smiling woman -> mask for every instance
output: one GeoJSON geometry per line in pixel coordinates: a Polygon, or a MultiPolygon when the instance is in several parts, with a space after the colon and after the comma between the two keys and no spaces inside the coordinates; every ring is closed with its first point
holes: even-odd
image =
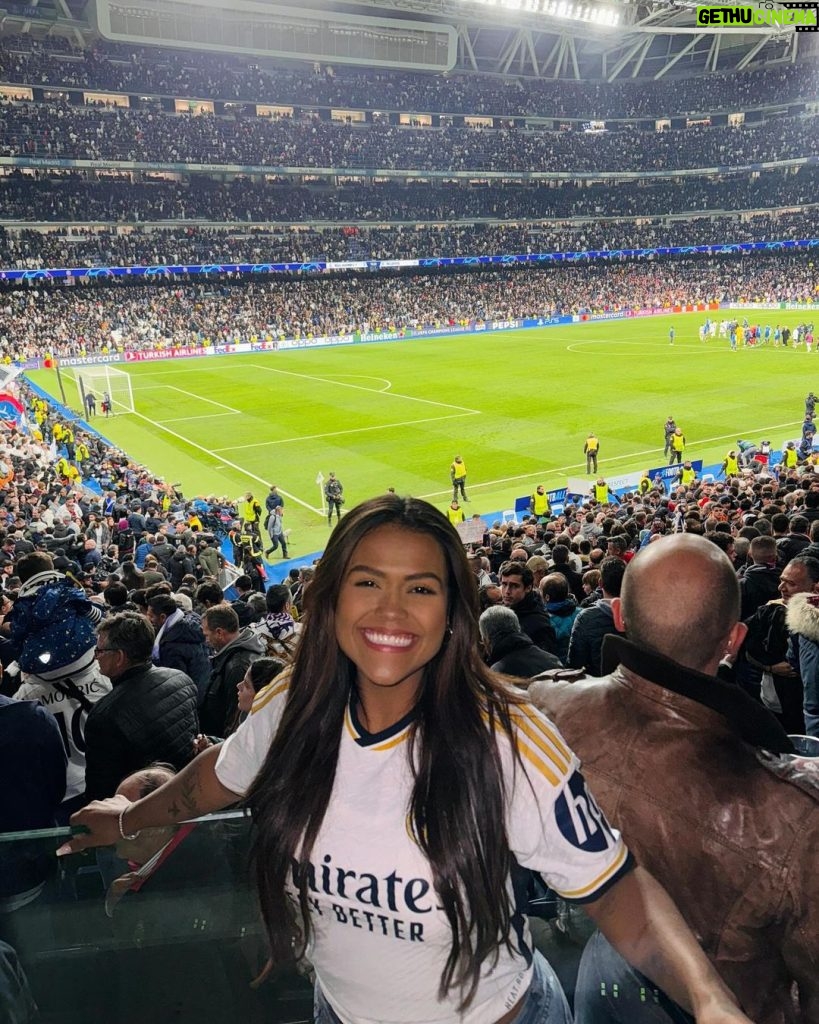
{"type": "Polygon", "coordinates": [[[307,594],[304,629],[293,667],[258,694],[248,720],[220,746],[206,751],[166,786],[132,805],[121,797],[91,806],[73,820],[92,831],[71,841],[72,850],[222,807],[243,795],[253,809],[258,831],[255,851],[260,897],[275,962],[306,954],[315,968],[317,1024],[569,1024],[571,1013],[555,975],[534,946],[515,882],[522,868],[539,872],[564,899],[582,903],[619,951],[704,1024],[748,1024],[667,896],[647,873],[634,865],[620,835],[610,827],[586,788],[577,760],[550,722],[485,666],[479,655],[477,588],[459,537],[444,515],[423,501],[386,494],[356,507],[338,523],[307,594]]]}

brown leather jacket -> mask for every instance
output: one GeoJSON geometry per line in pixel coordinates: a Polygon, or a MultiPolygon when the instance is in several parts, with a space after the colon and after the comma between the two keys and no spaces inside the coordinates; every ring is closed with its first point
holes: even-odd
{"type": "Polygon", "coordinates": [[[817,1024],[819,1020],[819,761],[806,761],[782,752],[792,749],[776,719],[736,687],[697,673],[619,638],[609,637],[603,655],[620,666],[609,676],[575,682],[534,681],[528,690],[531,700],[553,720],[581,760],[591,789],[608,819],[620,829],[634,857],[666,887],[709,957],[755,1024],[817,1024]]]}

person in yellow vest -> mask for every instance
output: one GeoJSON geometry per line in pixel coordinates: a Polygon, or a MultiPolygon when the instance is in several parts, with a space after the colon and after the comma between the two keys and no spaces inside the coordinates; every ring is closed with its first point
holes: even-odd
{"type": "Polygon", "coordinates": [[[454,526],[456,526],[460,523],[465,522],[466,516],[457,499],[453,499],[446,511],[447,517],[450,523],[454,526]]]}
{"type": "Polygon", "coordinates": [[[649,474],[649,470],[645,469],[638,483],[638,493],[642,496],[646,495],[652,488],[652,483],[649,474]]]}
{"type": "Polygon", "coordinates": [[[728,453],[721,467],[718,475],[725,474],[726,478],[739,477],[739,461],[737,453],[734,449],[728,452],[728,453]]]}
{"type": "Polygon", "coordinates": [[[788,442],[783,450],[782,459],[786,469],[796,468],[798,460],[798,454],[794,441],[788,442]]]}
{"type": "Polygon", "coordinates": [[[78,465],[90,458],[90,452],[85,442],[81,441],[76,445],[75,460],[78,465]]]}
{"type": "Polygon", "coordinates": [[[52,436],[54,441],[59,445],[63,439],[64,429],[61,423],[58,421],[54,423],[52,430],[52,436]]]}
{"type": "Polygon", "coordinates": [[[239,502],[238,508],[239,516],[241,522],[245,528],[250,527],[253,531],[258,532],[262,514],[262,507],[259,501],[253,497],[252,491],[247,491],[243,501],[239,502]]]}
{"type": "Polygon", "coordinates": [[[681,428],[677,427],[671,436],[670,441],[670,460],[669,465],[678,464],[679,466],[682,462],[682,454],[686,444],[686,440],[681,428]]]}
{"type": "Polygon", "coordinates": [[[463,458],[457,454],[454,460],[450,467],[450,477],[453,488],[453,501],[457,501],[459,492],[464,502],[468,502],[469,500],[465,492],[465,487],[467,474],[467,470],[463,458]]]}
{"type": "Polygon", "coordinates": [[[62,455],[55,464],[55,471],[58,476],[64,479],[68,479],[68,471],[70,467],[70,464],[66,458],[62,455]]]}
{"type": "Polygon", "coordinates": [[[680,470],[678,478],[679,483],[683,486],[686,487],[692,486],[696,480],[697,475],[690,460],[686,460],[680,470]]]}
{"type": "Polygon", "coordinates": [[[598,465],[599,441],[594,432],[590,432],[586,439],[583,450],[586,460],[586,474],[597,473],[598,465]]]}
{"type": "Polygon", "coordinates": [[[616,494],[612,491],[603,477],[599,477],[590,489],[591,495],[594,501],[601,505],[606,505],[610,504],[610,498],[613,498],[616,503],[618,500],[616,494]]]}
{"type": "Polygon", "coordinates": [[[529,510],[530,514],[536,516],[539,521],[547,519],[550,516],[551,510],[549,499],[545,491],[545,488],[543,484],[537,486],[536,491],[530,496],[529,510]]]}

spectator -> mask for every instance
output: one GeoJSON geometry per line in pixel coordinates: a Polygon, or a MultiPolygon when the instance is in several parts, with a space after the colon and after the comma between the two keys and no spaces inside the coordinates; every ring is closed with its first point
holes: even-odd
{"type": "Polygon", "coordinates": [[[244,676],[250,664],[266,653],[265,643],[248,627],[240,628],[239,620],[235,611],[229,604],[224,603],[207,609],[202,616],[202,628],[206,642],[214,652],[211,661],[211,673],[200,708],[201,731],[206,734],[218,736],[226,735],[228,726],[235,716],[237,708],[237,685],[244,676]]]}
{"type": "Polygon", "coordinates": [[[509,560],[503,563],[499,570],[499,581],[503,604],[514,611],[519,620],[523,632],[542,650],[554,654],[557,645],[554,627],[543,606],[539,592],[533,591],[533,572],[522,562],[509,560]]]}
{"type": "MultiPolygon", "coordinates": [[[[614,606],[616,624],[629,638],[605,641],[615,672],[604,678],[570,684],[536,684],[530,692],[579,753],[602,808],[630,838],[640,860],[666,884],[717,970],[755,1022],[792,1020],[800,1005],[808,1020],[819,997],[816,966],[819,900],[814,895],[817,879],[810,852],[819,841],[818,778],[811,766],[771,754],[791,752],[790,742],[772,716],[738,689],[714,677],[721,659],[741,643],[745,627],[738,623],[739,595],[735,573],[724,555],[701,538],[684,535],[657,541],[628,566],[620,600],[614,606]],[[738,792],[742,794],[742,815],[736,814],[738,792]]],[[[680,1019],[663,1001],[647,1006],[639,980],[596,936],[585,947],[574,1008],[582,1020],[614,1015],[633,1024],[680,1019]]]]}
{"type": "Polygon", "coordinates": [[[210,676],[211,665],[199,616],[192,612],[184,612],[172,595],[158,588],[153,588],[147,592],[147,617],[156,633],[151,658],[153,664],[163,668],[178,670],[188,676],[196,685],[199,703],[203,700],[210,676]]]}
{"type": "Polygon", "coordinates": [[[487,662],[493,671],[527,681],[539,673],[548,669],[561,667],[561,662],[556,656],[538,648],[523,630],[519,620],[513,609],[501,605],[489,608],[480,615],[479,626],[487,662]]]}
{"type": "Polygon", "coordinates": [[[573,625],[580,612],[577,602],[569,592],[568,580],[564,573],[554,572],[544,577],[540,585],[540,590],[546,611],[549,616],[556,634],[557,656],[563,665],[567,665],[569,645],[573,625]]]}
{"type": "Polygon", "coordinates": [[[141,615],[126,612],[108,618],[99,625],[96,652],[102,670],[112,681],[114,688],[93,707],[86,724],[86,796],[90,799],[100,799],[114,794],[121,778],[158,760],[181,768],[191,759],[193,738],[198,732],[196,685],[186,674],[175,669],[156,667],[151,664],[155,634],[150,622],[141,615]]]}
{"type": "Polygon", "coordinates": [[[604,638],[608,635],[618,633],[618,628],[614,619],[612,601],[619,596],[626,564],[621,558],[605,558],[600,566],[602,597],[590,607],[582,609],[574,621],[571,632],[568,651],[568,666],[577,669],[584,668],[589,675],[599,676],[603,675],[602,662],[602,650],[604,638]]]}

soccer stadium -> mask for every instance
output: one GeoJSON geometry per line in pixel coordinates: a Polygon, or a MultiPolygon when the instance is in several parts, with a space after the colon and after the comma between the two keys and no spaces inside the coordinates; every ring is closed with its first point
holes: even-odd
{"type": "Polygon", "coordinates": [[[819,351],[814,351],[819,284],[819,10],[815,3],[697,3],[693,0],[313,0],[4,0],[0,6],[0,833],[0,1024],[819,1024],[819,438],[819,351]]]}

